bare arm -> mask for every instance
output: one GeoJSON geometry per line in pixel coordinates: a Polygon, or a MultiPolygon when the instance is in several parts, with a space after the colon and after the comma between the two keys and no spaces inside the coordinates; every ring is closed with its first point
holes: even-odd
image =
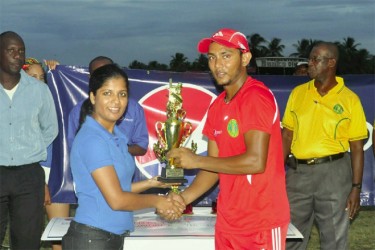
{"type": "Polygon", "coordinates": [[[293,131],[288,129],[284,127],[282,130],[282,135],[283,151],[284,161],[286,161],[288,156],[291,152],[291,147],[293,136],[293,131]]]}
{"type": "MultiPolygon", "coordinates": [[[[364,144],[363,140],[359,140],[355,141],[350,141],[351,160],[352,170],[352,183],[362,183],[363,172],[364,164],[364,153],[363,148],[364,144]]],[[[355,213],[359,211],[360,205],[360,192],[361,190],[359,188],[353,187],[347,201],[347,208],[349,211],[349,217],[352,218],[354,217],[355,213]]]]}
{"type": "Polygon", "coordinates": [[[216,184],[219,178],[217,173],[205,171],[206,170],[200,170],[196,176],[193,182],[188,188],[184,190],[181,194],[185,202],[185,204],[189,204],[191,203],[200,197],[212,187],[216,184]]]}
{"type": "Polygon", "coordinates": [[[242,154],[230,157],[216,157],[210,156],[206,157],[193,154],[189,149],[184,148],[171,150],[167,156],[175,158],[175,162],[180,166],[188,169],[197,168],[217,173],[238,174],[253,174],[262,173],[265,171],[268,153],[268,150],[270,135],[265,132],[255,130],[247,131],[244,136],[246,147],[246,151],[242,154]]]}
{"type": "Polygon", "coordinates": [[[172,186],[178,186],[181,184],[179,183],[164,183],[157,180],[157,178],[160,176],[156,176],[154,177],[149,179],[136,182],[132,183],[131,187],[131,191],[135,193],[140,193],[147,190],[151,188],[169,188],[172,186]]]}
{"type": "Polygon", "coordinates": [[[145,149],[135,144],[131,145],[128,145],[128,152],[133,156],[143,156],[147,151],[147,149],[145,149]]]}
{"type": "Polygon", "coordinates": [[[45,195],[44,202],[44,206],[52,204],[51,203],[51,199],[48,185],[46,183],[45,186],[45,195]]]}
{"type": "Polygon", "coordinates": [[[125,210],[129,211],[142,209],[147,208],[155,208],[160,211],[172,211],[177,214],[181,214],[185,207],[185,204],[181,204],[166,197],[165,196],[136,194],[131,192],[126,192],[121,189],[120,183],[114,168],[111,166],[106,166],[95,170],[92,174],[94,180],[101,192],[106,201],[110,207],[114,210],[125,210]]]}
{"type": "Polygon", "coordinates": [[[45,65],[47,66],[49,70],[55,70],[57,65],[61,65],[60,64],[58,61],[54,60],[44,60],[45,65]]]}
{"type": "MultiPolygon", "coordinates": [[[[216,184],[219,178],[217,173],[205,171],[206,170],[200,170],[191,185],[182,192],[181,196],[182,196],[185,202],[185,204],[189,204],[201,196],[206,192],[213,186],[216,184]]],[[[218,148],[216,142],[209,140],[208,143],[208,156],[213,157],[218,157],[218,148]]]]}

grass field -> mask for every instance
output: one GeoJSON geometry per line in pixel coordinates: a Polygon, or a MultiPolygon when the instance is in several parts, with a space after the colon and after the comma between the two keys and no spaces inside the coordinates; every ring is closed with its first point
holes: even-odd
{"type": "MultiPolygon", "coordinates": [[[[358,216],[352,221],[350,231],[350,250],[375,250],[375,207],[362,207],[360,212],[358,216]]],[[[312,232],[308,246],[307,250],[319,250],[320,248],[318,231],[315,226],[312,232]]]]}
{"type": "MultiPolygon", "coordinates": [[[[353,220],[351,224],[350,235],[350,250],[375,250],[375,207],[362,207],[361,211],[357,217],[353,220]]],[[[314,228],[311,235],[307,250],[320,250],[319,240],[318,229],[314,228]]],[[[41,250],[51,250],[52,248],[48,242],[43,242],[41,250]]],[[[3,250],[6,250],[10,248],[0,248],[3,250]]],[[[7,244],[7,238],[3,243],[7,244]]]]}

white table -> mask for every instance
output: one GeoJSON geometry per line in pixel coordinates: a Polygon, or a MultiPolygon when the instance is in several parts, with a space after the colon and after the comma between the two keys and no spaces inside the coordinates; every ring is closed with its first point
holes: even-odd
{"type": "MultiPolygon", "coordinates": [[[[216,219],[216,215],[210,214],[211,208],[205,207],[194,207],[193,211],[194,215],[185,215],[178,221],[172,222],[168,222],[155,215],[154,210],[142,210],[135,213],[135,230],[130,236],[125,238],[124,249],[129,250],[149,249],[158,250],[169,250],[214,249],[214,226],[216,219]]],[[[53,218],[48,224],[41,239],[45,241],[60,240],[67,230],[70,224],[71,218],[53,218]]],[[[290,223],[288,230],[287,239],[303,238],[300,232],[290,223]]]]}

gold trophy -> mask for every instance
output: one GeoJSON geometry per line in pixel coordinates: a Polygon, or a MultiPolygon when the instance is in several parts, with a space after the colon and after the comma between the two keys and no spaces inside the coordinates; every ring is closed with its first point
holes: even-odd
{"type": "MultiPolygon", "coordinates": [[[[184,170],[175,165],[172,158],[170,159],[166,159],[166,153],[172,149],[181,147],[192,132],[192,123],[184,121],[186,115],[186,111],[182,107],[183,102],[181,94],[182,87],[182,83],[173,84],[170,79],[169,86],[169,94],[166,112],[167,120],[164,122],[157,121],[155,125],[158,141],[153,146],[153,150],[158,160],[166,165],[162,169],[161,176],[158,180],[165,183],[180,183],[180,185],[188,181],[184,177],[184,170]]],[[[193,142],[191,144],[191,150],[195,153],[197,149],[197,144],[193,142]]],[[[178,186],[171,187],[173,192],[178,192],[178,186]]]]}

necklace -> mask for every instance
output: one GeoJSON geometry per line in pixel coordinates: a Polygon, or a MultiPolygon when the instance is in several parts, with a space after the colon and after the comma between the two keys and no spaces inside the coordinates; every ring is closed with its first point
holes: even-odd
{"type": "Polygon", "coordinates": [[[236,92],[231,99],[228,99],[228,97],[227,92],[224,99],[225,104],[229,104],[231,100],[233,100],[240,91],[242,88],[244,84],[244,82],[241,86],[236,92]]]}

